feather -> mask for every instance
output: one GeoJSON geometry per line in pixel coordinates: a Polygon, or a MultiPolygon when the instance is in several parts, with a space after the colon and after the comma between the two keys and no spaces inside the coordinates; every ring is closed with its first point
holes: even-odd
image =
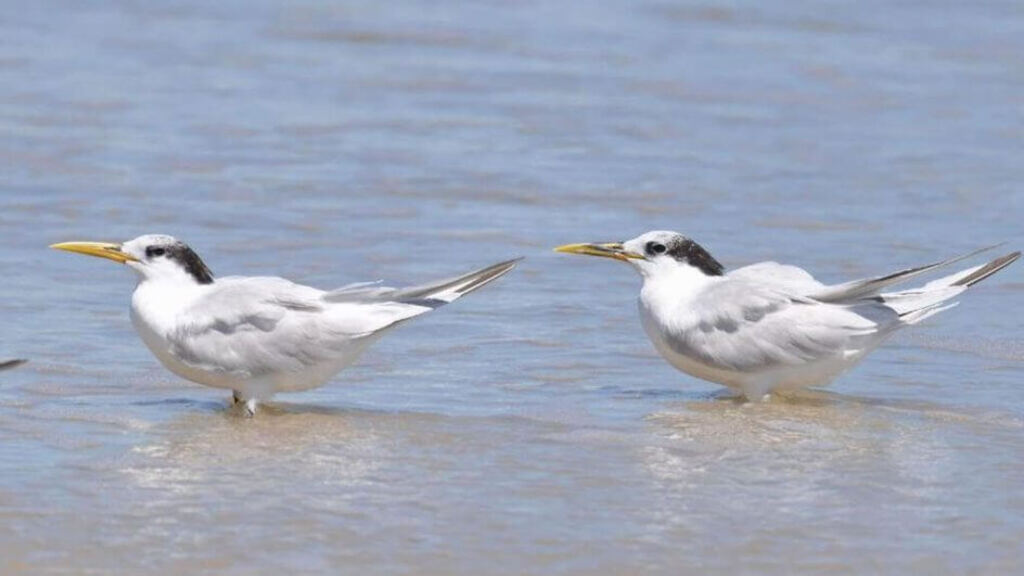
{"type": "Polygon", "coordinates": [[[497,264],[456,277],[422,285],[398,289],[380,286],[375,284],[363,284],[351,285],[326,293],[322,298],[328,302],[379,302],[390,301],[416,304],[435,308],[452,301],[479,288],[511,271],[522,258],[518,258],[497,264]]]}
{"type": "Polygon", "coordinates": [[[24,359],[14,359],[0,362],[0,370],[5,370],[14,368],[28,361],[24,359]]]}
{"type": "Polygon", "coordinates": [[[821,302],[846,302],[876,295],[884,288],[891,285],[904,282],[912,278],[955,263],[996,248],[1003,244],[997,244],[946,260],[928,265],[906,269],[882,276],[856,280],[832,286],[828,286],[823,290],[807,295],[821,302]]]}

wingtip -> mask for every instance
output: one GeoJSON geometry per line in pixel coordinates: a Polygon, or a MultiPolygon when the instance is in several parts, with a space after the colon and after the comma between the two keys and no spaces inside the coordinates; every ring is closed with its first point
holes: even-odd
{"type": "Polygon", "coordinates": [[[1006,246],[1008,243],[1008,241],[1000,241],[1000,242],[980,248],[974,251],[964,255],[964,257],[968,257],[979,254],[999,248],[1006,246]]]}
{"type": "Polygon", "coordinates": [[[986,279],[1017,261],[1022,255],[1021,251],[1015,251],[995,259],[982,266],[973,273],[958,281],[954,285],[970,287],[986,279]]]}
{"type": "Polygon", "coordinates": [[[1011,264],[1021,258],[1023,252],[1018,250],[1010,253],[1005,256],[1006,262],[1004,266],[1011,264]]]}
{"type": "Polygon", "coordinates": [[[522,256],[520,256],[505,261],[495,265],[495,269],[501,271],[497,274],[500,276],[503,275],[512,270],[522,261],[526,258],[522,256]]]}
{"type": "Polygon", "coordinates": [[[500,262],[490,267],[490,269],[497,270],[501,270],[503,274],[515,268],[519,263],[525,259],[524,255],[513,258],[500,262]]]}
{"type": "Polygon", "coordinates": [[[13,360],[4,361],[0,362],[0,370],[4,370],[14,368],[23,364],[28,361],[25,359],[11,359],[13,360]]]}

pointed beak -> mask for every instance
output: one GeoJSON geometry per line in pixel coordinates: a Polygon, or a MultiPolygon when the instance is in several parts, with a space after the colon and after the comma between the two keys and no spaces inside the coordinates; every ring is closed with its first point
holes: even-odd
{"type": "Polygon", "coordinates": [[[96,242],[65,242],[51,245],[50,247],[55,249],[109,259],[119,263],[124,263],[130,261],[137,261],[137,258],[123,252],[120,244],[96,242]]]}
{"type": "Polygon", "coordinates": [[[558,252],[606,257],[624,261],[631,259],[644,259],[643,255],[625,250],[622,243],[618,242],[611,243],[584,243],[563,245],[553,249],[558,252]]]}

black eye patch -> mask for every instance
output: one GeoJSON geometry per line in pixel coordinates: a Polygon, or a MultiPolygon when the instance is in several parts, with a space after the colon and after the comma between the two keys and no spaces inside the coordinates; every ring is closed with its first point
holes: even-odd
{"type": "Polygon", "coordinates": [[[167,252],[163,247],[151,246],[146,248],[146,256],[151,258],[156,257],[162,256],[167,252]]]}
{"type": "Polygon", "coordinates": [[[655,242],[651,242],[646,245],[646,251],[650,254],[661,254],[665,253],[667,249],[665,245],[655,242]]]}

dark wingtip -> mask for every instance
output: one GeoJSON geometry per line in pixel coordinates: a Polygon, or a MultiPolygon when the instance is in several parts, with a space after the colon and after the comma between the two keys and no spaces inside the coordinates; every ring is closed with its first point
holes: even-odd
{"type": "Polygon", "coordinates": [[[461,287],[456,290],[459,294],[465,294],[473,291],[499,278],[514,269],[517,264],[526,257],[518,257],[498,263],[478,271],[470,274],[469,276],[477,276],[474,280],[461,287]]]}
{"type": "Polygon", "coordinates": [[[12,360],[0,362],[0,370],[4,370],[13,368],[23,364],[28,361],[24,359],[14,359],[12,360]]]}
{"type": "Polygon", "coordinates": [[[994,260],[983,266],[973,273],[953,284],[956,286],[965,286],[970,287],[984,280],[1010,265],[1021,257],[1021,251],[1015,251],[994,260]]]}

